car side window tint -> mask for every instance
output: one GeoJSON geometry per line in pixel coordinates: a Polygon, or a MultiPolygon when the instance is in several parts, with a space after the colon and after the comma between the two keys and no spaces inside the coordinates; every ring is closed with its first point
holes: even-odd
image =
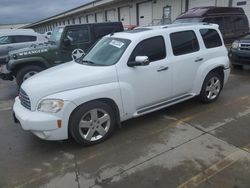
{"type": "Polygon", "coordinates": [[[180,31],[182,32],[171,33],[170,36],[173,52],[174,55],[177,56],[192,53],[198,51],[199,51],[200,47],[199,46],[198,40],[194,32],[195,31],[180,31]]]}
{"type": "Polygon", "coordinates": [[[157,60],[165,59],[166,57],[166,50],[164,38],[162,36],[158,36],[156,37],[150,38],[142,41],[136,46],[129,59],[129,61],[135,61],[136,56],[146,56],[148,57],[150,62],[159,61],[157,60]]]}
{"type": "Polygon", "coordinates": [[[21,43],[28,42],[32,42],[37,40],[37,37],[35,36],[13,36],[13,43],[21,43]]]}
{"type": "Polygon", "coordinates": [[[66,38],[70,39],[71,43],[74,44],[82,43],[87,42],[90,40],[89,31],[87,28],[78,28],[80,29],[68,30],[68,31],[66,35],[66,38]]]}
{"type": "Polygon", "coordinates": [[[3,36],[1,37],[0,38],[0,45],[8,44],[12,43],[11,38],[8,36],[3,36]]]}
{"type": "Polygon", "coordinates": [[[208,48],[213,48],[217,47],[222,46],[222,42],[221,38],[216,30],[212,29],[201,29],[200,32],[203,39],[204,43],[207,49],[208,48]]]}

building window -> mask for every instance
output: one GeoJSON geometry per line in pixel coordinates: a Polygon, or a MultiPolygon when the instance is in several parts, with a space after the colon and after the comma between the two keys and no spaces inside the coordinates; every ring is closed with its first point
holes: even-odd
{"type": "Polygon", "coordinates": [[[75,18],[73,18],[72,21],[73,24],[75,24],[75,18]]]}

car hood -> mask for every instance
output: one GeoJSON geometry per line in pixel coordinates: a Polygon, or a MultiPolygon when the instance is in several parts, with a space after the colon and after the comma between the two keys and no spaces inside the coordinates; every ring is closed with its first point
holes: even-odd
{"type": "Polygon", "coordinates": [[[117,77],[115,65],[111,66],[98,66],[84,65],[76,63],[72,61],[73,62],[66,63],[46,70],[32,77],[27,80],[22,84],[21,88],[26,92],[30,99],[32,108],[34,111],[34,108],[41,99],[47,96],[61,92],[69,90],[81,88],[90,86],[103,84],[115,82],[117,81],[117,77]]]}
{"type": "Polygon", "coordinates": [[[250,43],[250,35],[246,35],[246,36],[241,38],[239,41],[239,42],[246,43],[250,43]]]}

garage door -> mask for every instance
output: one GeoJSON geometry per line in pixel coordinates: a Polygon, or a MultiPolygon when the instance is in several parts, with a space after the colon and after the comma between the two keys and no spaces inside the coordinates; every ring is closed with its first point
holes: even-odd
{"type": "Polygon", "coordinates": [[[139,10],[138,14],[139,18],[138,17],[139,22],[139,26],[147,26],[151,25],[153,20],[152,19],[152,2],[147,2],[145,3],[140,3],[138,6],[138,12],[139,10]]]}
{"type": "Polygon", "coordinates": [[[93,14],[89,14],[91,15],[87,15],[88,24],[89,23],[94,23],[95,22],[95,18],[93,14]]]}
{"type": "Polygon", "coordinates": [[[233,7],[239,7],[243,8],[247,16],[249,21],[250,21],[250,0],[244,0],[246,1],[242,0],[233,0],[233,5],[232,3],[233,7]]]}
{"type": "Polygon", "coordinates": [[[111,21],[109,22],[116,21],[115,16],[115,10],[109,10],[107,11],[106,12],[106,21],[111,21]]]}
{"type": "Polygon", "coordinates": [[[96,13],[96,21],[99,23],[104,21],[104,18],[103,13],[96,13]]]}
{"type": "Polygon", "coordinates": [[[196,7],[209,6],[215,6],[216,2],[216,0],[205,0],[207,1],[201,0],[189,0],[189,9],[196,7]]]}
{"type": "Polygon", "coordinates": [[[131,23],[131,22],[130,7],[121,7],[123,8],[119,8],[119,17],[121,22],[125,25],[130,25],[131,23]]]}

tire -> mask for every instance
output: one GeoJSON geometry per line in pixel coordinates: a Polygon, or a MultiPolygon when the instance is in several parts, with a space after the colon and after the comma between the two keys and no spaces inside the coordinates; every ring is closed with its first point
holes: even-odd
{"type": "Polygon", "coordinates": [[[223,85],[222,76],[216,72],[210,72],[206,77],[202,86],[202,89],[199,97],[201,102],[206,103],[210,103],[215,102],[218,98],[220,94],[223,87],[223,85]]]}
{"type": "Polygon", "coordinates": [[[107,104],[100,101],[94,101],[85,104],[77,108],[73,113],[70,119],[69,126],[69,133],[77,143],[86,146],[97,144],[102,142],[109,137],[114,130],[115,126],[115,114],[112,108],[107,104]]]}
{"type": "Polygon", "coordinates": [[[30,77],[44,70],[45,69],[39,66],[31,65],[27,66],[26,66],[18,70],[16,76],[16,82],[19,87],[20,87],[23,82],[30,77]]]}

